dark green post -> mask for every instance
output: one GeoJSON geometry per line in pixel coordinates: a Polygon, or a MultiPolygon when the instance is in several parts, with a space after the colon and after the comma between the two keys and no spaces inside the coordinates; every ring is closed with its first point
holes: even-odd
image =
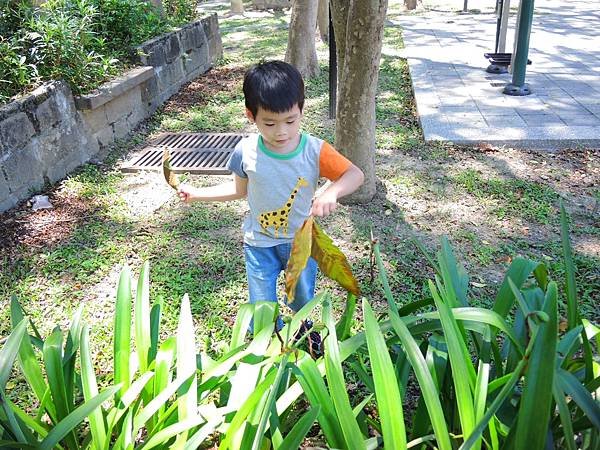
{"type": "Polygon", "coordinates": [[[506,95],[522,96],[531,94],[531,90],[525,82],[526,69],[528,60],[529,42],[531,30],[534,7],[534,0],[521,0],[518,28],[518,33],[515,53],[512,64],[512,82],[506,85],[503,91],[506,95]]]}

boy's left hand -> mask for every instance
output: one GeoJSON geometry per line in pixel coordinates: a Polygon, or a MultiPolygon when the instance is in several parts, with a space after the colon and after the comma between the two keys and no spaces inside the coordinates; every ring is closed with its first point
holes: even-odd
{"type": "Polygon", "coordinates": [[[337,207],[337,196],[334,192],[326,191],[314,199],[311,210],[311,215],[321,217],[327,216],[333,212],[337,207]]]}

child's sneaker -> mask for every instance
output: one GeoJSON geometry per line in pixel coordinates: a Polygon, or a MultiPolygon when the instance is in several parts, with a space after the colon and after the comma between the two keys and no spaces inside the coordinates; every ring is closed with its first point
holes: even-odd
{"type": "Polygon", "coordinates": [[[308,350],[313,359],[316,359],[323,355],[322,344],[321,338],[319,333],[315,331],[310,331],[313,326],[313,322],[309,320],[306,320],[302,322],[300,327],[294,338],[294,341],[297,341],[303,337],[308,332],[307,341],[308,350]]]}

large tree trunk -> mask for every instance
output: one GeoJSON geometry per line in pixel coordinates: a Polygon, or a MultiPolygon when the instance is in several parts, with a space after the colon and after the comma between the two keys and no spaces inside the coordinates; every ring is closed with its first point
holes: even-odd
{"type": "Polygon", "coordinates": [[[331,0],[333,23],[338,55],[338,99],[335,138],[335,146],[365,173],[365,181],[362,187],[353,194],[346,198],[347,203],[362,203],[370,201],[376,193],[375,158],[375,101],[385,18],[387,7],[387,0],[331,0]]]}
{"type": "Polygon", "coordinates": [[[315,42],[315,32],[317,16],[317,2],[314,0],[295,0],[293,6],[289,30],[287,52],[286,50],[285,61],[295,66],[303,76],[305,78],[311,78],[319,74],[319,68],[316,51],[315,42]]]}
{"type": "Polygon", "coordinates": [[[242,14],[244,13],[243,0],[231,0],[231,13],[236,14],[242,14]]]}
{"type": "Polygon", "coordinates": [[[328,43],[329,25],[329,0],[318,0],[318,4],[317,23],[320,36],[321,40],[325,43],[328,43]]]}

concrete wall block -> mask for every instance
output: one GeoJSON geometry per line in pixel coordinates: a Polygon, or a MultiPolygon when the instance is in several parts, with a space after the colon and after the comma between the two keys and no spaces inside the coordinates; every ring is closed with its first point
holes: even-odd
{"type": "Polygon", "coordinates": [[[122,119],[118,121],[113,124],[114,136],[115,139],[122,139],[124,138],[130,133],[131,129],[128,124],[126,118],[122,118],[122,119]]]}
{"type": "Polygon", "coordinates": [[[34,113],[34,116],[37,121],[40,131],[57,127],[63,119],[64,115],[64,111],[60,107],[56,97],[52,96],[38,106],[34,113]]]}
{"type": "Polygon", "coordinates": [[[208,40],[209,52],[209,59],[211,64],[214,65],[218,59],[220,59],[223,55],[223,50],[221,37],[219,29],[218,20],[216,13],[202,19],[203,28],[208,40]]]}
{"type": "Polygon", "coordinates": [[[183,53],[187,53],[191,50],[207,46],[208,42],[207,37],[204,31],[204,27],[202,22],[197,22],[181,30],[181,36],[180,40],[181,46],[181,50],[183,53]]]}
{"type": "Polygon", "coordinates": [[[181,53],[181,47],[179,39],[180,32],[173,32],[165,42],[165,60],[167,64],[170,64],[180,57],[181,53]]]}
{"type": "Polygon", "coordinates": [[[110,146],[115,142],[114,130],[112,125],[109,125],[94,134],[94,138],[95,138],[100,148],[104,148],[110,146]]]}
{"type": "Polygon", "coordinates": [[[0,202],[4,199],[8,198],[10,195],[10,190],[8,182],[5,177],[4,173],[1,167],[0,168],[0,202]]]}
{"type": "Polygon", "coordinates": [[[124,93],[120,96],[105,104],[108,123],[113,123],[118,121],[131,115],[133,110],[141,107],[142,103],[140,86],[136,86],[136,87],[124,93]]]}
{"type": "Polygon", "coordinates": [[[160,71],[157,71],[158,85],[161,94],[169,89],[173,86],[179,87],[184,79],[184,71],[181,57],[171,64],[162,67],[160,71]]]}
{"type": "Polygon", "coordinates": [[[164,65],[166,62],[166,57],[164,45],[160,42],[155,39],[141,46],[136,48],[137,53],[139,62],[143,65],[151,66],[156,67],[164,65]]]}
{"type": "Polygon", "coordinates": [[[19,149],[25,146],[28,142],[35,134],[35,130],[26,113],[22,112],[18,112],[15,114],[8,117],[0,123],[0,148],[11,149],[19,149]]]}
{"type": "Polygon", "coordinates": [[[190,72],[197,71],[198,68],[205,66],[210,68],[209,49],[207,45],[206,45],[190,51],[186,54],[182,58],[185,71],[188,77],[189,77],[190,72]]]}
{"type": "Polygon", "coordinates": [[[2,166],[13,197],[18,200],[23,199],[28,197],[31,190],[38,190],[43,186],[45,181],[43,175],[45,171],[38,152],[39,146],[37,139],[32,139],[27,145],[22,148],[13,151],[3,159],[2,166]]]}
{"type": "Polygon", "coordinates": [[[84,123],[88,126],[92,133],[92,134],[103,128],[107,126],[109,122],[107,117],[105,104],[94,110],[85,110],[79,111],[81,117],[84,123]]]}

